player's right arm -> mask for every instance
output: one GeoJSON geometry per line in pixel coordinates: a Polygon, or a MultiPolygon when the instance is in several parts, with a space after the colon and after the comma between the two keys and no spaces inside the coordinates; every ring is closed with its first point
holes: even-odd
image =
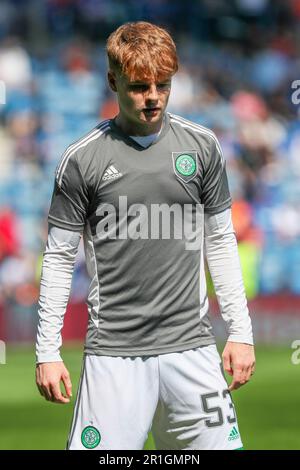
{"type": "Polygon", "coordinates": [[[36,346],[36,383],[41,394],[48,400],[59,403],[65,403],[69,402],[72,387],[69,373],[66,368],[60,355],[60,348],[62,343],[61,332],[71,288],[71,284],[75,261],[82,232],[86,222],[86,216],[89,204],[89,192],[77,159],[74,145],[67,149],[57,167],[54,186],[48,218],[49,226],[47,243],[43,258],[38,315],[38,324],[36,346]],[[61,393],[59,382],[63,383],[66,393],[61,393]]]}
{"type": "Polygon", "coordinates": [[[72,386],[69,373],[64,364],[60,355],[60,348],[62,343],[61,332],[65,313],[70,293],[72,277],[77,252],[81,236],[79,232],[73,232],[53,226],[50,223],[49,228],[46,249],[44,253],[41,278],[38,317],[38,326],[36,346],[36,358],[37,362],[36,371],[36,380],[37,386],[40,392],[47,400],[59,403],[69,403],[69,399],[72,394],[72,386]],[[60,382],[62,382],[66,391],[66,395],[62,394],[60,388],[60,382]]]}

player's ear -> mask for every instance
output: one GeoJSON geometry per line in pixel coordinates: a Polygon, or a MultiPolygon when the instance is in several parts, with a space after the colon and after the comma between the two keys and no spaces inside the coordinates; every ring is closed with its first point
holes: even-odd
{"type": "Polygon", "coordinates": [[[114,72],[109,70],[108,73],[108,77],[107,75],[109,85],[112,91],[117,92],[116,79],[115,74],[114,72]]]}

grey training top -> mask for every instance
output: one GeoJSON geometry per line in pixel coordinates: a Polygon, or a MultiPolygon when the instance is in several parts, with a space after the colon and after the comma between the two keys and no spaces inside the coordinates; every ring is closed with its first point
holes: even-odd
{"type": "Polygon", "coordinates": [[[197,211],[202,203],[205,212],[213,214],[220,212],[231,206],[224,159],[217,138],[211,130],[166,112],[162,130],[157,140],[145,148],[123,133],[113,120],[104,121],[83,138],[68,147],[57,166],[54,189],[48,218],[50,223],[64,229],[83,232],[87,268],[91,281],[87,302],[89,315],[85,352],[89,354],[120,356],[140,356],[182,351],[215,342],[209,319],[204,266],[203,237],[193,250],[186,247],[191,235],[189,228],[186,233],[177,221],[185,207],[191,208],[192,217],[186,219],[195,225],[197,211]],[[169,219],[165,215],[165,208],[174,208],[169,219]],[[156,218],[158,208],[162,209],[161,218],[156,218]],[[169,222],[170,231],[165,231],[169,222]]]}

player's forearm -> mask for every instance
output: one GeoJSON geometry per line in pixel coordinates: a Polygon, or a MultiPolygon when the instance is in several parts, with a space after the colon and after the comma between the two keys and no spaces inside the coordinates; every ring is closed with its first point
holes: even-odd
{"type": "Polygon", "coordinates": [[[52,226],[49,230],[46,248],[44,253],[41,277],[38,316],[38,323],[36,347],[36,358],[37,362],[48,362],[61,361],[60,348],[62,343],[61,336],[61,331],[65,313],[70,293],[72,278],[76,255],[80,239],[80,233],[64,230],[52,226]]]}
{"type": "Polygon", "coordinates": [[[247,303],[239,258],[236,238],[231,219],[231,212],[228,208],[227,210],[214,216],[205,215],[205,248],[208,265],[213,282],[215,290],[222,316],[226,323],[229,336],[228,341],[248,343],[253,344],[252,326],[247,303]]]}

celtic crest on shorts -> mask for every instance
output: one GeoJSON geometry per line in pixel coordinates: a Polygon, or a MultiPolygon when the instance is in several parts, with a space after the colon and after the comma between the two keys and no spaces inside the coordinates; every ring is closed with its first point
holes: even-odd
{"type": "Polygon", "coordinates": [[[83,429],[81,436],[81,441],[84,447],[89,448],[87,449],[92,449],[98,446],[101,440],[101,436],[99,431],[93,426],[88,426],[83,429]]]}

